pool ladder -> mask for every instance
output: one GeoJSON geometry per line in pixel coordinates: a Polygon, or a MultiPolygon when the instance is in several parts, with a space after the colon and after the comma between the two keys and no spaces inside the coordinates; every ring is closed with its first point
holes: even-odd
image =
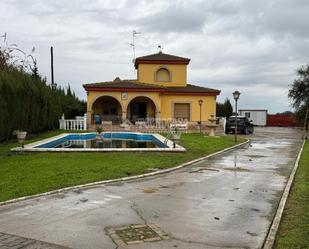
{"type": "Polygon", "coordinates": [[[172,131],[169,131],[165,137],[164,144],[168,145],[167,144],[168,140],[170,140],[171,139],[173,134],[172,131]]]}

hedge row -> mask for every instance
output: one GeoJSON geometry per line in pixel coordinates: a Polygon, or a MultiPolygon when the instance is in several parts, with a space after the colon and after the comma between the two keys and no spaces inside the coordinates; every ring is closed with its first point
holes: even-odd
{"type": "Polygon", "coordinates": [[[47,85],[45,80],[22,71],[15,69],[17,70],[3,71],[0,70],[0,141],[8,140],[12,137],[13,131],[18,129],[27,131],[29,133],[37,133],[48,130],[56,129],[59,125],[58,121],[63,112],[67,118],[72,118],[75,116],[84,114],[86,107],[86,103],[77,99],[74,94],[72,94],[70,88],[66,91],[60,88],[54,89],[47,85]]]}

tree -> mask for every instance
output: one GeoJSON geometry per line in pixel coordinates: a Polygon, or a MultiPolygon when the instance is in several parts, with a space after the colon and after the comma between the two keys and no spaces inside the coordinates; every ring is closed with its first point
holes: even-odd
{"type": "Polygon", "coordinates": [[[294,115],[294,113],[290,111],[284,111],[282,112],[278,112],[275,114],[280,115],[294,115]]]}
{"type": "MultiPolygon", "coordinates": [[[[62,87],[52,87],[47,85],[46,78],[41,77],[38,70],[36,59],[31,55],[23,56],[20,60],[11,53],[15,50],[9,47],[6,43],[5,46],[0,48],[0,142],[11,138],[14,130],[21,129],[33,134],[48,130],[59,128],[59,119],[64,112],[67,118],[83,115],[86,110],[86,102],[79,100],[68,85],[67,93],[62,87]]],[[[15,49],[17,49],[17,45],[14,45],[15,49]]],[[[32,52],[35,52],[33,47],[32,52]]],[[[26,53],[20,52],[24,55],[26,53]]],[[[18,51],[23,51],[19,49],[18,51]]]]}
{"type": "Polygon", "coordinates": [[[68,84],[67,90],[67,94],[69,97],[73,97],[72,90],[71,92],[70,84],[68,84]]]}
{"type": "Polygon", "coordinates": [[[309,107],[309,64],[302,66],[297,70],[297,77],[292,84],[288,94],[289,99],[292,101],[292,106],[295,108],[296,112],[296,117],[298,121],[303,122],[305,118],[306,112],[309,107]]]}
{"type": "Polygon", "coordinates": [[[229,99],[227,97],[225,101],[223,102],[225,103],[217,103],[217,109],[216,107],[217,111],[216,116],[219,117],[224,117],[229,118],[233,113],[233,108],[229,99]]]}

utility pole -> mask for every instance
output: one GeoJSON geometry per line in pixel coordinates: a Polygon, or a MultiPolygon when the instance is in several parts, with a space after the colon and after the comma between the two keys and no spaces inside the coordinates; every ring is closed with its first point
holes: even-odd
{"type": "Polygon", "coordinates": [[[53,48],[52,45],[50,49],[51,57],[51,81],[52,89],[56,88],[55,87],[54,78],[54,72],[53,57],[53,48]]]}

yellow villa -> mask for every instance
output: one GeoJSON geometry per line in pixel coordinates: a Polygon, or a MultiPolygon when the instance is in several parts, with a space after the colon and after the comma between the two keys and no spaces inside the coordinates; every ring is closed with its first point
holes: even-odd
{"type": "Polygon", "coordinates": [[[85,84],[83,86],[87,92],[87,125],[89,127],[102,121],[111,121],[115,124],[119,124],[125,120],[129,120],[133,123],[139,120],[153,120],[153,122],[159,122],[163,120],[185,120],[192,124],[196,124],[200,121],[207,121],[211,114],[216,114],[216,97],[220,94],[219,90],[194,85],[187,83],[187,69],[190,59],[160,52],[155,54],[140,57],[136,58],[134,66],[137,71],[137,79],[131,80],[123,80],[117,77],[113,81],[85,84]]]}

